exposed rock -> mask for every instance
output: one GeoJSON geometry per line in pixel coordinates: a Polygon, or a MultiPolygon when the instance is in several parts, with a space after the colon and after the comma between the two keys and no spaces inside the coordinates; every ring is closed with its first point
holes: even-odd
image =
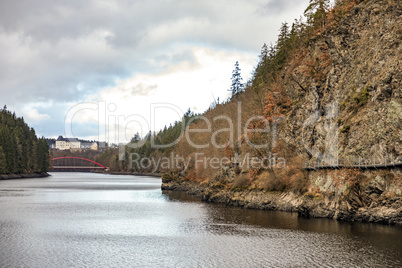
{"type": "MultiPolygon", "coordinates": [[[[304,78],[307,85],[305,94],[301,95],[299,87],[291,80],[283,80],[288,92],[303,105],[294,105],[293,110],[284,125],[286,126],[279,138],[295,144],[298,152],[303,152],[307,149],[307,153],[313,157],[327,158],[333,156],[343,159],[360,157],[365,160],[380,160],[384,157],[392,156],[396,159],[401,158],[402,150],[402,98],[401,43],[402,21],[400,1],[390,1],[382,0],[377,2],[371,1],[365,1],[356,6],[345,16],[341,20],[337,28],[329,31],[324,35],[318,36],[310,46],[309,51],[311,58],[320,58],[322,51],[316,48],[326,46],[332,63],[329,68],[324,70],[325,79],[318,81],[314,78],[304,78]],[[310,116],[319,111],[319,118],[310,116]],[[335,105],[332,110],[327,108],[335,105]],[[298,138],[303,136],[303,142],[298,138]]],[[[302,64],[299,68],[305,68],[302,64]]]]}
{"type": "Polygon", "coordinates": [[[327,195],[322,199],[316,199],[288,192],[288,193],[269,192],[258,190],[253,190],[237,191],[225,189],[216,189],[197,183],[178,179],[172,180],[163,179],[162,184],[162,190],[184,191],[190,194],[200,197],[202,201],[206,202],[221,203],[228,205],[252,209],[277,210],[292,212],[297,212],[299,216],[304,217],[328,218],[345,221],[356,221],[389,224],[402,226],[402,197],[388,197],[374,193],[369,197],[373,200],[370,206],[365,205],[357,191],[349,191],[346,195],[342,197],[332,194],[327,195]]]}
{"type": "MultiPolygon", "coordinates": [[[[401,1],[372,0],[362,1],[343,17],[336,26],[311,38],[305,48],[306,52],[300,60],[284,66],[280,81],[293,103],[292,109],[283,120],[283,126],[277,134],[277,139],[283,141],[299,155],[304,155],[311,160],[357,160],[373,162],[394,161],[402,161],[402,85],[401,52],[402,18],[401,1]],[[312,63],[317,71],[313,74],[302,74],[304,70],[311,70],[312,63]],[[320,66],[321,61],[327,59],[327,64],[320,66]],[[295,82],[293,74],[298,78],[295,82]]],[[[183,190],[201,197],[203,201],[224,203],[230,205],[248,208],[271,209],[298,212],[301,216],[333,218],[339,220],[371,222],[402,225],[402,178],[400,169],[395,168],[390,171],[361,171],[365,173],[357,181],[355,175],[334,174],[328,171],[311,171],[308,175],[308,182],[311,195],[303,195],[290,192],[283,193],[262,191],[258,187],[236,190],[228,186],[241,171],[232,169],[220,170],[208,184],[201,184],[180,180],[164,180],[162,189],[183,190]]]]}

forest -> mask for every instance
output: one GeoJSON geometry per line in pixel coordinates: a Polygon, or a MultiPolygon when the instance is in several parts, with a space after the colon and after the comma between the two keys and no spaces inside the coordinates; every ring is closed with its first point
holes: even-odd
{"type": "Polygon", "coordinates": [[[48,171],[49,163],[49,158],[48,145],[44,137],[38,138],[33,128],[31,128],[25,123],[23,118],[17,117],[15,113],[8,111],[6,106],[0,110],[0,174],[20,174],[45,173],[48,171]]]}

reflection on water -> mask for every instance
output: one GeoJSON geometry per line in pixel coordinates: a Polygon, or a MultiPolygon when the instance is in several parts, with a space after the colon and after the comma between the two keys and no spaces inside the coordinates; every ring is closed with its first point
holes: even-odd
{"type": "Polygon", "coordinates": [[[323,219],[299,219],[296,214],[272,211],[246,210],[222,205],[201,203],[197,198],[182,193],[159,190],[161,182],[159,178],[80,173],[53,173],[50,178],[10,180],[0,181],[0,267],[198,267],[308,267],[312,266],[341,267],[401,267],[402,230],[396,227],[368,224],[346,223],[323,219]]]}

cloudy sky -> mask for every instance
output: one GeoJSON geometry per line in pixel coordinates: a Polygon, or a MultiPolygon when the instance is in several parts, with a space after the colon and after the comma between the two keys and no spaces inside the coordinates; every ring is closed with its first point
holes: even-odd
{"type": "Polygon", "coordinates": [[[181,115],[189,108],[196,112],[204,112],[216,98],[223,100],[227,98],[231,75],[235,62],[239,61],[242,77],[247,82],[258,61],[258,55],[263,44],[275,43],[280,24],[285,21],[291,24],[295,18],[299,18],[308,4],[309,0],[151,0],[123,0],[119,1],[99,0],[56,0],[52,1],[36,0],[0,0],[0,106],[5,105],[19,116],[24,116],[25,121],[34,128],[39,136],[51,137],[64,136],[104,140],[111,142],[125,142],[123,137],[130,138],[136,130],[142,134],[180,119],[181,115]]]}

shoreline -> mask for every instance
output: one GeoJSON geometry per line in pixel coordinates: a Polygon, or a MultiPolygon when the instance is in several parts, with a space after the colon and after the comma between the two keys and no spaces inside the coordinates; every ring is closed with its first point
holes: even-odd
{"type": "Polygon", "coordinates": [[[161,178],[163,174],[161,173],[144,173],[128,172],[108,172],[105,174],[118,175],[124,175],[141,176],[148,176],[161,178]]]}
{"type": "Polygon", "coordinates": [[[17,179],[40,178],[52,176],[46,172],[45,173],[35,172],[37,173],[33,173],[15,174],[0,174],[0,180],[17,179]]]}
{"type": "Polygon", "coordinates": [[[195,196],[200,197],[203,202],[212,203],[218,203],[249,209],[274,210],[289,212],[297,212],[300,217],[310,218],[327,218],[335,220],[351,222],[363,222],[390,225],[402,227],[402,202],[401,198],[383,198],[378,200],[374,205],[370,206],[356,207],[353,198],[346,200],[336,196],[325,196],[321,199],[311,198],[290,192],[268,192],[260,190],[249,190],[237,191],[219,188],[219,189],[203,186],[196,182],[192,182],[175,179],[170,179],[162,178],[162,190],[182,191],[195,196]]]}

